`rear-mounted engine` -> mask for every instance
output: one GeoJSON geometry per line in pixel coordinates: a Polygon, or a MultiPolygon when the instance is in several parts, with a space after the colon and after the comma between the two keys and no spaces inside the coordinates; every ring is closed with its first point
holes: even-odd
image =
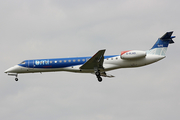
{"type": "Polygon", "coordinates": [[[146,52],[144,51],[134,50],[131,50],[127,51],[122,51],[121,54],[121,59],[135,59],[144,58],[146,56],[146,52]]]}

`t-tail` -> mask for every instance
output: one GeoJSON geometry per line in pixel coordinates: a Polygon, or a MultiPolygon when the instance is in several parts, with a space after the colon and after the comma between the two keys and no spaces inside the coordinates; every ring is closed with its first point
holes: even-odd
{"type": "Polygon", "coordinates": [[[160,37],[151,49],[147,51],[147,54],[151,54],[156,55],[165,56],[168,46],[168,45],[173,43],[175,42],[171,39],[175,38],[175,36],[172,36],[173,30],[172,32],[168,32],[164,34],[161,38],[160,37]]]}

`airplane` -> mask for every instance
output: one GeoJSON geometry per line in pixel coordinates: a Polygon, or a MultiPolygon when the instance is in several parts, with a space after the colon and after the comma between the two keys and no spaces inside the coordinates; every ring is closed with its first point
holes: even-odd
{"type": "Polygon", "coordinates": [[[110,75],[106,73],[108,71],[123,68],[139,67],[151,64],[152,63],[156,62],[166,57],[165,55],[169,44],[175,43],[172,39],[176,36],[172,36],[173,32],[172,30],[171,32],[167,32],[161,37],[160,37],[151,49],[145,51],[137,50],[132,50],[122,51],[120,55],[108,55],[104,56],[105,50],[106,49],[99,50],[94,56],[86,57],[81,57],[63,58],[43,59],[24,60],[24,61],[6,70],[5,73],[6,73],[11,76],[15,76],[15,81],[18,81],[18,74],[27,73],[36,73],[49,72],[64,71],[80,73],[91,73],[95,74],[99,82],[103,81],[102,80],[102,77],[115,77],[112,75],[110,75]]]}

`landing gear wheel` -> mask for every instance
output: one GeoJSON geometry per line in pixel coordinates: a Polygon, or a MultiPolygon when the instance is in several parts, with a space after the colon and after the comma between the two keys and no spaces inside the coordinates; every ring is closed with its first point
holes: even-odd
{"type": "Polygon", "coordinates": [[[18,78],[15,78],[15,81],[18,81],[18,78]]]}
{"type": "Polygon", "coordinates": [[[98,77],[98,81],[101,82],[102,80],[102,78],[100,77],[98,77]]]}
{"type": "Polygon", "coordinates": [[[96,77],[97,76],[100,76],[100,72],[98,71],[99,72],[95,72],[96,77]]]}

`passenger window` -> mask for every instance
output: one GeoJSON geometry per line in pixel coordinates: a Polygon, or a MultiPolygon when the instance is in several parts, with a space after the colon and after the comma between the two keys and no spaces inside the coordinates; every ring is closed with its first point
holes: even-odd
{"type": "Polygon", "coordinates": [[[80,59],[78,59],[78,62],[80,62],[80,59]]]}
{"type": "Polygon", "coordinates": [[[63,61],[66,62],[66,60],[63,61]]]}
{"type": "Polygon", "coordinates": [[[68,60],[68,62],[71,62],[71,60],[68,60]]]}
{"type": "Polygon", "coordinates": [[[85,61],[85,59],[81,60],[84,61],[85,61]]]}
{"type": "Polygon", "coordinates": [[[61,63],[62,63],[62,60],[58,61],[61,63]]]}
{"type": "Polygon", "coordinates": [[[49,62],[52,63],[52,61],[49,62]]]}
{"type": "Polygon", "coordinates": [[[73,60],[74,63],[76,60],[73,60]]]}
{"type": "Polygon", "coordinates": [[[57,61],[54,62],[57,63],[57,61]]]}

